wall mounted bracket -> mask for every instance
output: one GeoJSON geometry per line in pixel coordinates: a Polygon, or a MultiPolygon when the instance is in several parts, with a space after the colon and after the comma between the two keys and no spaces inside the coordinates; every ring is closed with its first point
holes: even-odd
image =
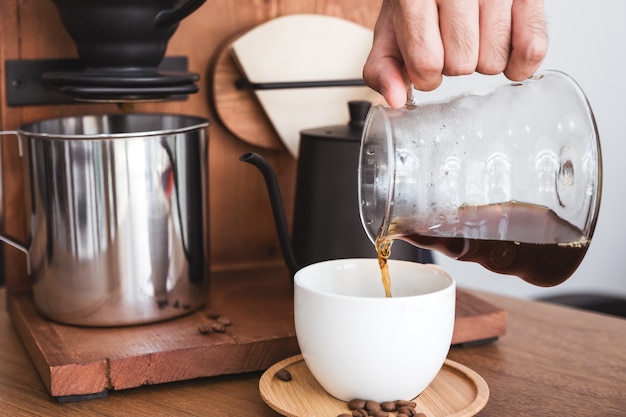
{"type": "MultiPolygon", "coordinates": [[[[81,71],[83,67],[80,59],[33,59],[31,60],[6,60],[5,65],[5,81],[7,105],[12,107],[38,105],[71,104],[77,103],[76,98],[60,93],[45,85],[42,79],[43,74],[50,72],[60,72],[81,71]]],[[[165,57],[159,66],[159,70],[166,71],[186,72],[188,65],[188,57],[165,57]]],[[[185,99],[187,95],[176,95],[169,98],[177,100],[185,99]]]]}

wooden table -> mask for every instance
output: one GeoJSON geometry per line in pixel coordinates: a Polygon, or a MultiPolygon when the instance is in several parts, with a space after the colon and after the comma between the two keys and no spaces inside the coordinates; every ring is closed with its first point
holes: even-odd
{"type": "MultiPolygon", "coordinates": [[[[506,307],[508,313],[507,334],[494,343],[480,346],[452,348],[449,358],[468,366],[480,374],[490,386],[490,400],[479,416],[626,416],[626,320],[563,307],[482,293],[474,293],[493,304],[506,307]]],[[[262,401],[258,390],[259,372],[197,379],[112,392],[105,398],[60,404],[48,393],[14,329],[5,305],[6,297],[5,290],[0,290],[0,335],[2,342],[0,350],[0,414],[10,416],[76,415],[81,416],[278,416],[262,401]]]]}

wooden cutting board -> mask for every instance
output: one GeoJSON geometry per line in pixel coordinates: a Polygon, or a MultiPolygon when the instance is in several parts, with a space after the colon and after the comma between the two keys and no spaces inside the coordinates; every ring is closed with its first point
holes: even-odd
{"type": "MultiPolygon", "coordinates": [[[[367,100],[377,104],[385,102],[380,95],[362,84],[362,69],[370,49],[373,35],[371,30],[344,19],[330,16],[309,14],[297,14],[279,17],[258,26],[235,39],[228,48],[247,88],[251,90],[280,139],[292,155],[297,156],[300,131],[311,128],[347,124],[349,117],[347,102],[351,100],[367,100]],[[362,85],[324,86],[329,83],[347,81],[358,82],[362,85]],[[312,83],[321,83],[322,86],[311,87],[312,83]]],[[[236,121],[243,123],[241,116],[236,121]]]]}
{"type": "MultiPolygon", "coordinates": [[[[212,274],[211,279],[210,305],[185,317],[159,323],[138,326],[111,328],[91,328],[62,325],[42,318],[37,312],[30,292],[15,293],[8,296],[9,312],[22,341],[50,394],[64,401],[105,396],[108,390],[120,390],[142,386],[203,377],[263,370],[284,359],[299,353],[293,321],[293,291],[287,271],[283,268],[268,268],[260,270],[232,271],[212,274]],[[201,330],[212,323],[208,312],[216,312],[233,321],[224,333],[203,334],[201,330]]],[[[460,289],[457,293],[456,321],[452,344],[464,344],[492,340],[504,334],[506,329],[506,311],[460,289]]]]}

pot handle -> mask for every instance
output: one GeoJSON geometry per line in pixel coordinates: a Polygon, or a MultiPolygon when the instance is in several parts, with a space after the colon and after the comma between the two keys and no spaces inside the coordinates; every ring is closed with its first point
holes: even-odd
{"type": "Polygon", "coordinates": [[[192,13],[206,2],[206,0],[188,0],[177,8],[172,10],[163,11],[158,14],[155,19],[155,26],[161,28],[173,25],[184,19],[192,13]]]}
{"type": "MultiPolygon", "coordinates": [[[[27,269],[27,274],[30,275],[31,273],[31,263],[29,250],[26,244],[20,242],[16,239],[5,234],[4,231],[4,219],[3,204],[0,204],[0,226],[2,230],[0,234],[0,241],[5,243],[24,253],[26,255],[27,269]]],[[[19,137],[18,132],[16,131],[0,131],[0,137],[7,135],[13,135],[19,137]]],[[[2,165],[2,148],[0,145],[0,180],[3,174],[2,165]]],[[[0,195],[4,194],[2,186],[2,181],[0,181],[0,195]]],[[[21,141],[20,143],[20,157],[22,154],[21,141]]]]}

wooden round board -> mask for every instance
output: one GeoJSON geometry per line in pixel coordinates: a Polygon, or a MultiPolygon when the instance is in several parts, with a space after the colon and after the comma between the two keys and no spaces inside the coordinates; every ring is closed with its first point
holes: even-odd
{"type": "MultiPolygon", "coordinates": [[[[346,403],[328,395],[315,379],[309,370],[301,355],[296,355],[277,363],[264,372],[260,380],[259,385],[261,395],[266,404],[282,415],[290,417],[301,417],[314,415],[325,416],[333,416],[350,412],[346,403]],[[292,377],[291,381],[282,381],[275,376],[276,372],[284,368],[291,373],[292,377]]],[[[487,404],[489,396],[489,388],[483,378],[474,371],[463,365],[450,360],[446,360],[440,372],[433,381],[417,398],[413,399],[416,403],[415,411],[424,413],[429,417],[462,417],[475,415],[487,404]]]]}
{"type": "Polygon", "coordinates": [[[241,34],[238,34],[223,47],[219,50],[214,62],[212,78],[212,85],[210,89],[210,98],[219,120],[229,132],[242,141],[262,148],[276,150],[285,148],[274,128],[255,96],[252,90],[237,88],[236,84],[242,77],[233,57],[231,49],[231,42],[241,34]]]}
{"type": "Polygon", "coordinates": [[[212,77],[211,99],[219,120],[236,137],[247,143],[267,149],[278,149],[285,148],[296,158],[299,150],[300,132],[306,129],[347,124],[350,119],[347,103],[352,100],[367,100],[374,104],[385,103],[382,96],[362,83],[362,68],[371,47],[373,30],[345,19],[317,14],[292,14],[272,19],[230,39],[216,57],[212,77]],[[359,85],[345,85],[301,87],[307,83],[342,82],[359,82],[359,85]],[[254,85],[266,87],[237,89],[236,82],[244,80],[254,85]],[[284,88],[272,87],[273,82],[281,85],[293,83],[300,87],[284,88]]]}

